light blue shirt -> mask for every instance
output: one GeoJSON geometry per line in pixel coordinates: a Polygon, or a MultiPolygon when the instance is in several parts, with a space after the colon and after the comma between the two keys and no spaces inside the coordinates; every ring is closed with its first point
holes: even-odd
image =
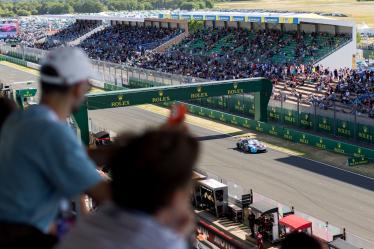
{"type": "Polygon", "coordinates": [[[129,212],[118,207],[112,203],[106,203],[94,214],[83,217],[71,231],[63,239],[56,249],[77,249],[75,248],[104,249],[189,249],[185,239],[167,227],[161,224],[152,216],[142,213],[129,212]]]}
{"type": "Polygon", "coordinates": [[[0,221],[30,224],[46,233],[57,214],[60,201],[64,198],[73,198],[99,183],[102,179],[97,172],[93,163],[90,159],[71,128],[66,124],[58,120],[54,112],[46,106],[38,105],[31,107],[24,112],[20,111],[13,114],[6,121],[1,131],[0,138],[0,221]]]}

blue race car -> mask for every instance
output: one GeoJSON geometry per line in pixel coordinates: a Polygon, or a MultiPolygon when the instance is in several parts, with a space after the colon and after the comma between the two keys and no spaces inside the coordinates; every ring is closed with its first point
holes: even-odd
{"type": "Polygon", "coordinates": [[[242,138],[236,143],[237,149],[238,149],[244,152],[248,152],[253,154],[258,153],[266,152],[267,151],[266,146],[257,140],[256,139],[248,138],[242,138]]]}

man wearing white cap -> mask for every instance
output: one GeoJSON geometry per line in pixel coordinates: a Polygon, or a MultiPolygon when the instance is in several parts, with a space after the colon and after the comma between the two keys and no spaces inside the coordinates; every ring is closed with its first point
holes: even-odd
{"type": "Polygon", "coordinates": [[[42,93],[40,105],[32,106],[23,112],[17,112],[11,115],[4,124],[0,137],[0,248],[50,248],[54,241],[47,236],[50,227],[56,216],[61,199],[70,199],[86,193],[99,203],[108,199],[110,195],[109,187],[97,172],[94,163],[89,159],[85,150],[79,142],[73,131],[66,123],[66,118],[81,105],[89,88],[89,79],[94,75],[89,59],[79,48],[60,48],[49,53],[43,62],[40,71],[40,80],[42,93]]]}

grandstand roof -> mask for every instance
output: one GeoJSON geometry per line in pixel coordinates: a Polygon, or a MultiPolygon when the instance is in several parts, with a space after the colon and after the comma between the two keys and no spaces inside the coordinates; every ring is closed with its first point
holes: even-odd
{"type": "Polygon", "coordinates": [[[296,24],[303,23],[311,23],[332,25],[354,27],[356,23],[349,21],[338,20],[329,16],[325,16],[314,13],[279,12],[261,11],[183,11],[151,11],[148,13],[129,12],[123,13],[108,13],[86,14],[49,15],[44,15],[44,17],[62,19],[96,20],[111,21],[119,21],[142,22],[149,18],[167,19],[186,20],[203,20],[226,21],[252,22],[261,23],[271,23],[275,24],[282,23],[296,24]]]}
{"type": "Polygon", "coordinates": [[[334,25],[354,27],[354,22],[338,20],[328,16],[324,16],[313,13],[280,12],[253,11],[249,12],[245,11],[241,12],[237,11],[172,11],[168,12],[160,13],[158,17],[162,19],[165,18],[177,19],[194,20],[204,20],[227,21],[257,22],[258,23],[289,23],[293,24],[306,23],[314,23],[334,25]]]}

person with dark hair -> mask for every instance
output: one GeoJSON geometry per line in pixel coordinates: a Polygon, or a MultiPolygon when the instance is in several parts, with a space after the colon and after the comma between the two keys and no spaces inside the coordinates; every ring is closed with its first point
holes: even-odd
{"type": "Polygon", "coordinates": [[[1,129],[5,121],[11,113],[15,111],[17,108],[17,107],[16,103],[12,100],[11,100],[6,97],[0,96],[0,131],[1,133],[1,129]]]}
{"type": "Polygon", "coordinates": [[[301,232],[295,232],[288,234],[282,242],[281,245],[281,249],[322,249],[320,242],[313,237],[305,233],[301,232]]]}
{"type": "Polygon", "coordinates": [[[85,192],[99,203],[111,198],[109,186],[101,177],[79,141],[77,136],[67,124],[66,119],[80,107],[90,86],[89,79],[93,74],[91,63],[86,55],[78,48],[61,48],[49,53],[42,63],[40,71],[40,79],[42,92],[40,104],[32,106],[25,111],[14,113],[4,123],[0,137],[0,248],[49,248],[55,243],[54,239],[47,235],[57,214],[62,199],[72,199],[85,192]]]}
{"type": "Polygon", "coordinates": [[[192,172],[198,157],[199,148],[197,140],[181,129],[170,129],[150,130],[141,135],[130,138],[127,135],[126,142],[119,146],[111,158],[108,166],[111,170],[112,181],[113,203],[107,203],[91,216],[84,217],[71,232],[65,238],[57,248],[62,249],[84,248],[97,249],[101,248],[112,249],[184,249],[189,248],[186,241],[192,232],[194,218],[190,203],[190,196],[192,184],[192,172]]]}

